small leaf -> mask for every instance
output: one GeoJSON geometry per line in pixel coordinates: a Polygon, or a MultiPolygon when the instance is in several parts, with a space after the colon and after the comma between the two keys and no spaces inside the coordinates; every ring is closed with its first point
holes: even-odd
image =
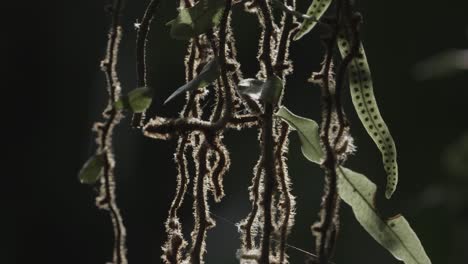
{"type": "MultiPolygon", "coordinates": [[[[384,166],[387,176],[387,183],[385,195],[389,200],[396,188],[398,180],[398,170],[396,146],[388,128],[379,111],[373,90],[373,85],[369,66],[362,43],[360,43],[358,56],[351,61],[348,68],[352,101],[362,123],[373,140],[381,152],[384,166]]],[[[339,49],[343,58],[347,56],[351,48],[350,44],[342,34],[339,34],[338,41],[339,49]]]]}
{"type": "Polygon", "coordinates": [[[261,90],[260,99],[265,102],[270,103],[273,105],[277,105],[278,101],[282,94],[283,88],[283,84],[282,80],[278,76],[274,75],[268,78],[262,86],[261,90]]]}
{"type": "Polygon", "coordinates": [[[317,22],[323,15],[331,4],[332,0],[313,0],[313,1],[309,7],[306,15],[312,18],[308,19],[304,19],[304,20],[301,24],[298,31],[294,37],[294,40],[298,40],[301,38],[313,29],[317,23],[317,22]]]}
{"type": "Polygon", "coordinates": [[[262,90],[263,86],[265,82],[263,81],[251,78],[247,78],[249,79],[244,79],[239,82],[238,85],[239,92],[250,97],[251,98],[255,100],[259,100],[262,90]]]}
{"type": "Polygon", "coordinates": [[[185,92],[192,91],[204,87],[208,85],[216,80],[220,73],[219,66],[218,62],[216,58],[214,58],[205,65],[199,75],[197,76],[189,82],[184,85],[180,87],[167,98],[164,103],[165,104],[172,100],[177,96],[185,92]]]}
{"type": "Polygon", "coordinates": [[[101,176],[102,176],[103,168],[105,164],[105,155],[103,154],[97,154],[93,156],[84,164],[79,173],[79,179],[81,183],[88,184],[93,184],[98,181],[101,176]]]}
{"type": "Polygon", "coordinates": [[[134,113],[139,113],[144,112],[151,104],[153,96],[153,91],[151,88],[147,87],[143,87],[132,90],[128,95],[129,101],[129,104],[134,113]]]}
{"type": "Polygon", "coordinates": [[[346,203],[352,207],[355,216],[358,221],[363,227],[375,240],[389,251],[397,259],[402,261],[407,264],[430,264],[431,262],[426,253],[419,239],[405,218],[400,215],[387,219],[382,218],[378,213],[374,203],[374,199],[376,191],[376,185],[369,180],[366,176],[340,166],[337,171],[338,175],[338,191],[340,196],[346,203]]]}
{"type": "Polygon", "coordinates": [[[171,36],[176,39],[186,40],[204,33],[210,29],[218,25],[220,22],[225,5],[225,0],[203,0],[198,2],[193,6],[189,8],[180,9],[178,16],[174,19],[168,22],[166,25],[171,26],[171,36]]]}
{"type": "Polygon", "coordinates": [[[298,116],[289,111],[286,107],[282,106],[281,107],[276,114],[289,124],[292,128],[298,132],[299,138],[301,143],[301,147],[303,155],[310,161],[315,163],[320,164],[321,160],[324,156],[324,154],[320,144],[319,131],[319,127],[317,123],[313,120],[298,116]]]}
{"type": "Polygon", "coordinates": [[[148,87],[141,87],[133,90],[126,95],[122,96],[119,100],[115,102],[115,107],[120,110],[125,109],[129,110],[135,113],[141,113],[145,111],[151,104],[153,96],[153,90],[148,87]]]}

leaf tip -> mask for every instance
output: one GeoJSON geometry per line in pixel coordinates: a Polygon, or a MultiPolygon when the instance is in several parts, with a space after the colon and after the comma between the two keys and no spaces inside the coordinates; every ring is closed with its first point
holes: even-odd
{"type": "Polygon", "coordinates": [[[390,199],[393,195],[396,189],[396,184],[394,185],[391,184],[393,183],[387,183],[385,195],[386,199],[390,199]]]}
{"type": "Polygon", "coordinates": [[[175,98],[177,94],[172,94],[163,102],[163,106],[164,106],[168,103],[173,100],[174,96],[175,98]]]}
{"type": "Polygon", "coordinates": [[[296,41],[302,38],[303,36],[303,34],[300,34],[298,31],[298,33],[294,35],[293,40],[294,41],[296,41]]]}

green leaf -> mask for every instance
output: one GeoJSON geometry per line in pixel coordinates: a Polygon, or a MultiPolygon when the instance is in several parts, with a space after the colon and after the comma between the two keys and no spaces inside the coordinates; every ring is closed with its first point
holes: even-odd
{"type": "Polygon", "coordinates": [[[389,251],[397,259],[402,261],[407,264],[430,264],[431,262],[417,236],[410,226],[406,219],[400,215],[387,219],[382,218],[378,213],[375,207],[374,201],[376,190],[376,185],[369,180],[366,176],[340,166],[337,171],[339,176],[338,181],[338,191],[340,196],[346,203],[352,207],[355,216],[358,221],[363,227],[375,240],[389,251]]]}
{"type": "Polygon", "coordinates": [[[317,23],[317,22],[323,15],[331,4],[332,0],[313,0],[313,1],[309,7],[306,15],[312,18],[308,19],[304,19],[304,20],[301,24],[298,31],[294,37],[294,40],[298,40],[301,38],[313,29],[317,23]]]}
{"type": "MultiPolygon", "coordinates": [[[[398,171],[396,146],[388,128],[381,115],[374,95],[370,70],[362,43],[360,43],[358,56],[352,60],[348,67],[350,85],[352,101],[360,119],[365,128],[381,152],[384,166],[387,176],[387,183],[385,196],[390,199],[396,188],[398,180],[398,171]]],[[[339,34],[338,41],[339,49],[343,58],[349,53],[350,48],[350,44],[342,34],[339,34]]]]}
{"type": "Polygon", "coordinates": [[[324,156],[324,154],[320,144],[319,131],[319,127],[317,123],[313,120],[298,116],[294,114],[285,107],[281,105],[281,107],[275,115],[280,117],[290,125],[293,129],[297,131],[301,143],[301,147],[303,155],[310,161],[315,163],[320,164],[321,160],[324,156]]]}
{"type": "Polygon", "coordinates": [[[103,154],[97,154],[89,158],[89,159],[83,166],[80,171],[78,176],[81,183],[88,184],[93,184],[98,181],[100,177],[101,177],[103,172],[103,168],[105,164],[105,155],[103,154]]]}
{"type": "Polygon", "coordinates": [[[189,8],[180,9],[178,16],[174,19],[168,22],[166,25],[171,26],[170,34],[174,39],[186,40],[204,33],[210,29],[218,25],[220,22],[225,5],[225,0],[203,0],[198,2],[193,6],[189,8]]]}
{"type": "Polygon", "coordinates": [[[139,113],[144,112],[151,104],[153,96],[153,91],[151,88],[147,87],[143,87],[132,90],[128,95],[129,101],[129,104],[134,113],[139,113]]]}
{"type": "Polygon", "coordinates": [[[153,90],[148,87],[141,87],[133,90],[126,95],[122,96],[119,100],[115,102],[115,107],[120,110],[125,109],[130,110],[135,113],[141,113],[145,111],[150,107],[152,101],[153,95],[153,90]]]}
{"type": "Polygon", "coordinates": [[[208,85],[216,80],[220,73],[219,66],[217,59],[214,58],[206,64],[203,68],[199,75],[197,76],[189,82],[184,85],[180,87],[174,92],[165,100],[164,104],[166,104],[177,96],[185,92],[192,91],[204,87],[208,85]]]}
{"type": "Polygon", "coordinates": [[[265,82],[262,86],[261,90],[260,99],[265,102],[270,103],[273,105],[277,105],[278,101],[282,94],[283,88],[283,84],[282,79],[275,75],[271,75],[265,82]]]}

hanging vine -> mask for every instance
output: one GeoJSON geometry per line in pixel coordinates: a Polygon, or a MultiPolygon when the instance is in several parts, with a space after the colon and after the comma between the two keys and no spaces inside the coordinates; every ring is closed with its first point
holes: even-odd
{"type": "Polygon", "coordinates": [[[177,171],[175,192],[165,225],[166,241],[162,247],[162,259],[166,264],[204,263],[208,230],[215,227],[216,223],[210,210],[208,196],[212,196],[215,202],[220,203],[225,195],[223,180],[228,174],[231,163],[230,154],[223,141],[226,130],[258,129],[259,156],[253,172],[249,194],[252,211],[239,223],[241,240],[239,257],[241,263],[289,263],[287,249],[293,247],[286,241],[294,225],[296,205],[287,164],[290,131],[299,133],[303,154],[309,161],[319,164],[323,170],[325,181],[318,220],[312,227],[312,233],[315,238],[315,254],[306,252],[319,264],[331,263],[336,242],[339,237],[340,208],[342,200],[353,208],[357,219],[366,231],[397,258],[409,263],[431,263],[419,240],[402,216],[387,219],[378,214],[373,199],[377,188],[365,176],[343,167],[348,155],[355,152],[350,126],[343,102],[344,88],[348,85],[351,90],[352,101],[364,126],[381,151],[388,180],[386,195],[389,199],[395,190],[398,175],[395,144],[377,108],[368,64],[362,44],[361,33],[362,16],[356,12],[352,0],[313,0],[306,14],[296,10],[296,0],[257,0],[243,1],[221,0],[186,0],[177,2],[178,15],[167,23],[172,38],[188,42],[184,64],[186,84],[175,90],[164,103],[169,103],[182,94],[187,97],[178,118],[155,116],[146,121],[145,112],[152,102],[153,93],[147,82],[148,66],[146,55],[151,46],[146,44],[152,21],[160,4],[159,0],[150,0],[137,31],[136,51],[137,88],[126,95],[120,95],[120,85],[116,68],[122,29],[120,23],[122,0],[114,0],[113,12],[106,56],[102,63],[102,69],[106,75],[109,95],[108,105],[103,113],[104,121],[95,124],[98,147],[95,155],[86,162],[80,173],[80,180],[84,183],[100,185],[100,193],[96,200],[98,207],[109,211],[114,228],[114,246],[113,263],[126,264],[125,229],[116,203],[114,170],[115,162],[112,149],[112,132],[126,111],[133,113],[132,125],[148,137],[159,140],[177,140],[174,158],[177,171]],[[295,115],[282,105],[288,77],[293,73],[293,63],[289,57],[289,50],[293,43],[312,31],[316,26],[324,29],[321,37],[325,50],[321,71],[312,74],[309,81],[321,89],[321,125],[309,119],[295,115]],[[245,78],[237,58],[236,41],[231,25],[233,6],[244,4],[244,10],[257,16],[261,31],[257,57],[261,68],[255,77],[245,78]],[[182,225],[186,220],[179,218],[178,211],[186,200],[189,189],[193,190],[193,211],[194,223],[190,239],[183,238],[182,225]],[[281,14],[281,18],[275,19],[275,13],[281,14]],[[207,102],[215,102],[205,107],[201,107],[207,102]],[[281,12],[272,12],[275,7],[281,12]]]}

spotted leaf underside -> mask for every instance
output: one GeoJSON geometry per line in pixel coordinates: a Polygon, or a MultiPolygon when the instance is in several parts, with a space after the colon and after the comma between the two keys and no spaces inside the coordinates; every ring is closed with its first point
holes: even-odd
{"type": "MultiPolygon", "coordinates": [[[[387,176],[387,183],[385,195],[389,199],[396,189],[398,178],[398,170],[396,146],[388,128],[381,115],[377,105],[373,90],[373,85],[369,66],[362,43],[359,43],[359,50],[357,55],[351,62],[348,67],[349,79],[352,101],[360,119],[365,128],[381,152],[384,166],[387,176]]],[[[338,38],[338,44],[341,55],[344,59],[349,53],[351,48],[350,43],[342,33],[338,38]]]]}

